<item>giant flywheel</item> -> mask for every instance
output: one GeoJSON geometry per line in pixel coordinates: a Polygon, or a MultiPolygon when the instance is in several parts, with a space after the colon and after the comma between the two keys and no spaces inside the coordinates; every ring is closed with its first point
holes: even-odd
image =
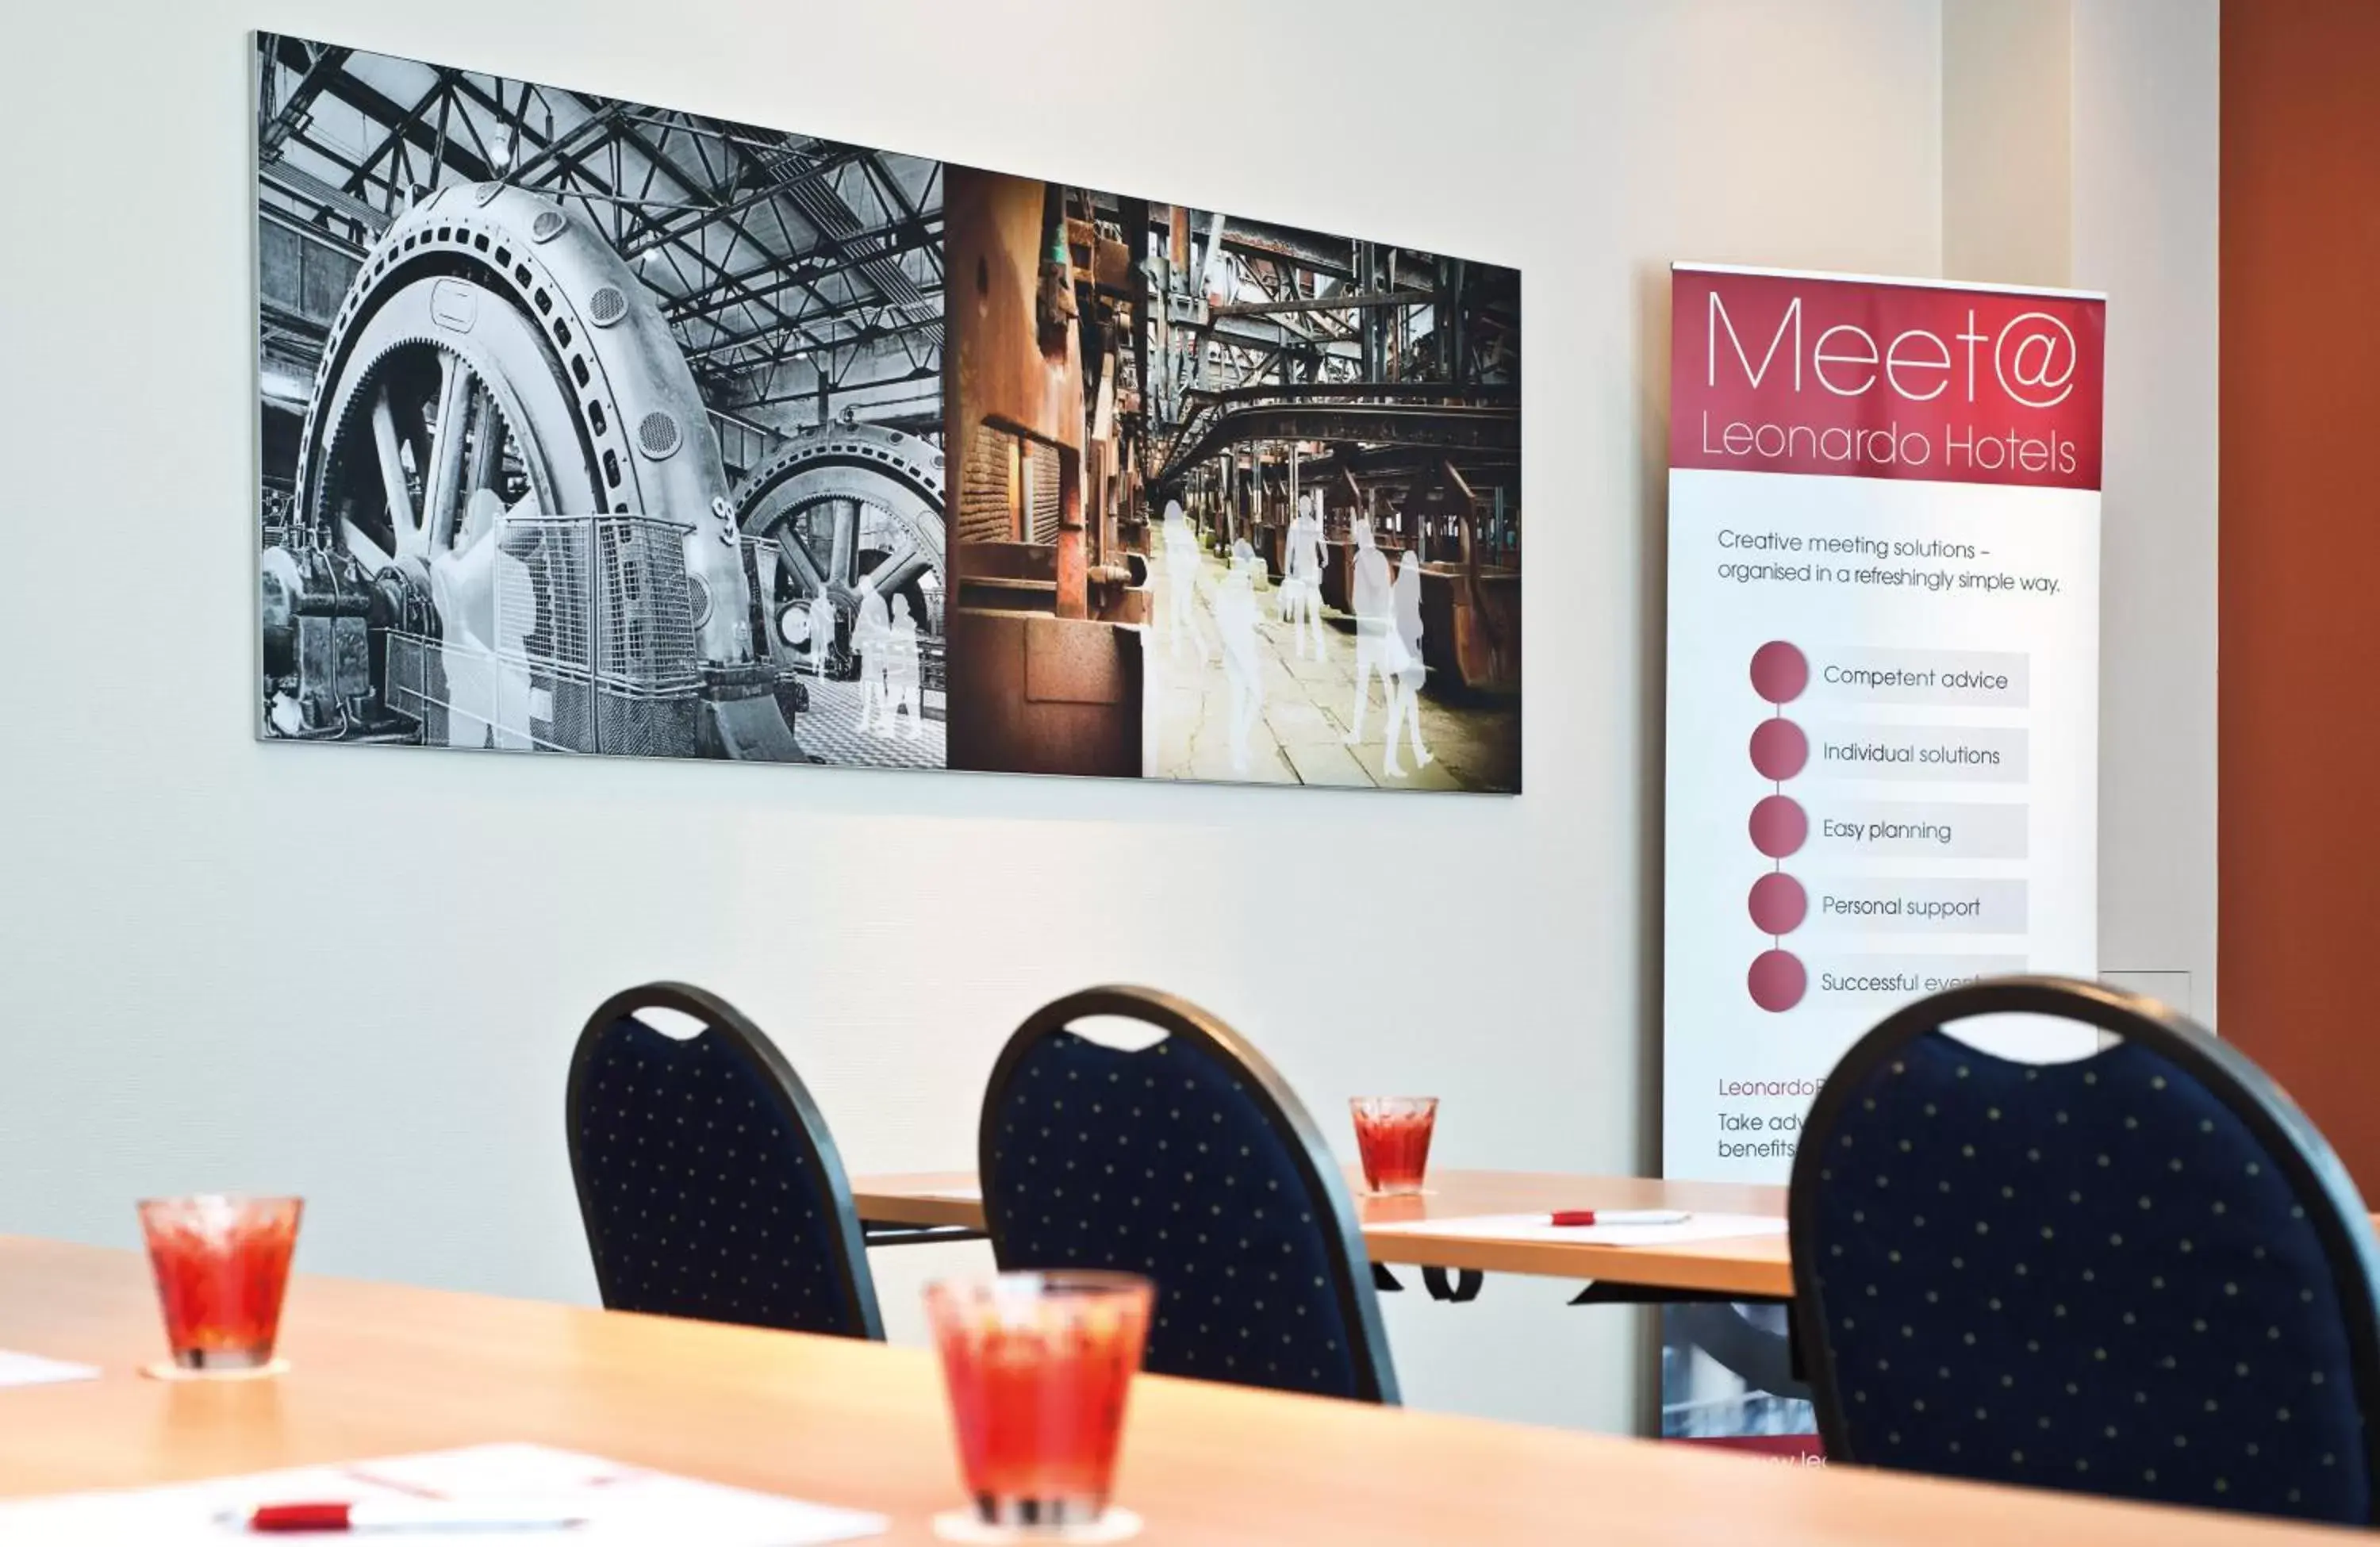
{"type": "MultiPolygon", "coordinates": [[[[691,371],[650,293],[599,230],[549,199],[500,182],[440,189],[393,223],[367,256],[331,326],[300,442],[292,551],[265,554],[268,672],[273,664],[276,576],[286,612],[322,611],[322,591],[365,590],[373,633],[370,706],[352,691],[310,694],[268,715],[283,734],[320,736],[381,710],[422,716],[427,702],[454,744],[565,746],[589,749],[793,760],[802,757],[775,699],[726,476],[691,371]]],[[[304,662],[307,633],[293,621],[285,649],[304,662]]]]}
{"type": "Polygon", "coordinates": [[[737,488],[732,503],[744,533],[754,542],[764,623],[781,652],[799,652],[831,676],[856,672],[847,646],[850,629],[864,595],[905,603],[930,640],[939,640],[946,585],[943,453],[929,442],[892,428],[845,420],[802,431],[755,467],[737,488]],[[813,603],[822,596],[832,603],[843,636],[836,641],[820,640],[812,628],[813,603]]]}

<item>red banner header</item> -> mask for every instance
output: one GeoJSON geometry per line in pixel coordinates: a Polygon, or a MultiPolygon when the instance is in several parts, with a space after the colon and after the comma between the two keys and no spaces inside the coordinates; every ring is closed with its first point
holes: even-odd
{"type": "Polygon", "coordinates": [[[2100,488],[2105,300],[2082,296],[1938,286],[1862,279],[1680,269],[1673,271],[1670,465],[1679,468],[2096,489],[2100,488]]]}

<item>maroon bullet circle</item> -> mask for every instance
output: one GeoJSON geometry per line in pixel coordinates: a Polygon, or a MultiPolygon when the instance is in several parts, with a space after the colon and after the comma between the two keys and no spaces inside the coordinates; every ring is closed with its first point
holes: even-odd
{"type": "Polygon", "coordinates": [[[1781,1013],[1794,1007],[1802,999],[1806,988],[1806,970],[1798,957],[1782,950],[1769,950],[1755,957],[1748,972],[1747,986],[1756,1006],[1772,1013],[1781,1013]]]}
{"type": "Polygon", "coordinates": [[[1797,775],[1807,763],[1808,739],[1798,725],[1779,715],[1760,722],[1750,738],[1750,758],[1756,770],[1766,778],[1781,783],[1797,775]]]}
{"type": "Polygon", "coordinates": [[[1807,686],[1810,666],[1802,652],[1791,642],[1777,640],[1762,645],[1753,655],[1751,665],[1751,683],[1763,700],[1780,705],[1797,699],[1807,686]]]}
{"type": "Polygon", "coordinates": [[[1764,933],[1778,937],[1791,932],[1804,921],[1807,912],[1807,896],[1803,886],[1791,874],[1776,871],[1762,875],[1752,886],[1748,900],[1749,914],[1756,927],[1764,933]]]}
{"type": "Polygon", "coordinates": [[[1773,859],[1781,859],[1797,852],[1807,836],[1807,815],[1794,799],[1777,794],[1761,799],[1753,809],[1749,824],[1750,838],[1760,852],[1773,859]]]}

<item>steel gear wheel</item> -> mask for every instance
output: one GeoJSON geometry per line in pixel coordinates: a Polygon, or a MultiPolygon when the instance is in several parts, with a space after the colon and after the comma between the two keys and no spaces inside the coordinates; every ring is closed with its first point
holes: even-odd
{"type": "Polygon", "coordinates": [[[800,432],[748,473],[733,496],[737,522],[747,536],[756,540],[761,606],[771,619],[783,618],[794,604],[825,593],[847,625],[863,585],[884,596],[908,595],[917,616],[928,616],[925,583],[947,593],[943,454],[925,439],[886,427],[855,422],[832,422],[800,432]]]}
{"type": "Polygon", "coordinates": [[[739,684],[724,692],[708,690],[706,749],[753,757],[799,759],[790,732],[758,679],[767,674],[749,620],[750,599],[725,475],[693,374],[650,294],[599,231],[547,198],[499,183],[440,189],[394,222],[366,259],[333,323],[314,385],[298,454],[298,517],[375,572],[391,566],[416,572],[450,546],[475,495],[490,491],[508,508],[555,517],[627,513],[679,525],[691,591],[714,602],[696,622],[696,647],[710,683],[739,684]]]}

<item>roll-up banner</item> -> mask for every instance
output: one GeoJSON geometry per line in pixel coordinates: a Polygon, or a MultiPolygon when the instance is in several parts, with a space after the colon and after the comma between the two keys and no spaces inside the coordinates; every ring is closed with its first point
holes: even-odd
{"type": "MultiPolygon", "coordinates": [[[[1664,1169],[1671,1178],[1784,1183],[1810,1100],[1846,1047],[1898,1005],[1966,980],[2017,971],[2095,974],[2098,597],[2104,298],[2095,295],[1680,264],[1672,274],[1666,816],[1664,1169]]],[[[1662,1432],[1679,1438],[1804,1433],[1813,1426],[1788,1354],[1779,1308],[1674,1307],[1665,1318],[1662,1432]]],[[[2080,1056],[2089,1039],[2061,1027],[1987,1029],[1973,1040],[2019,1056],[2080,1056]]]]}

